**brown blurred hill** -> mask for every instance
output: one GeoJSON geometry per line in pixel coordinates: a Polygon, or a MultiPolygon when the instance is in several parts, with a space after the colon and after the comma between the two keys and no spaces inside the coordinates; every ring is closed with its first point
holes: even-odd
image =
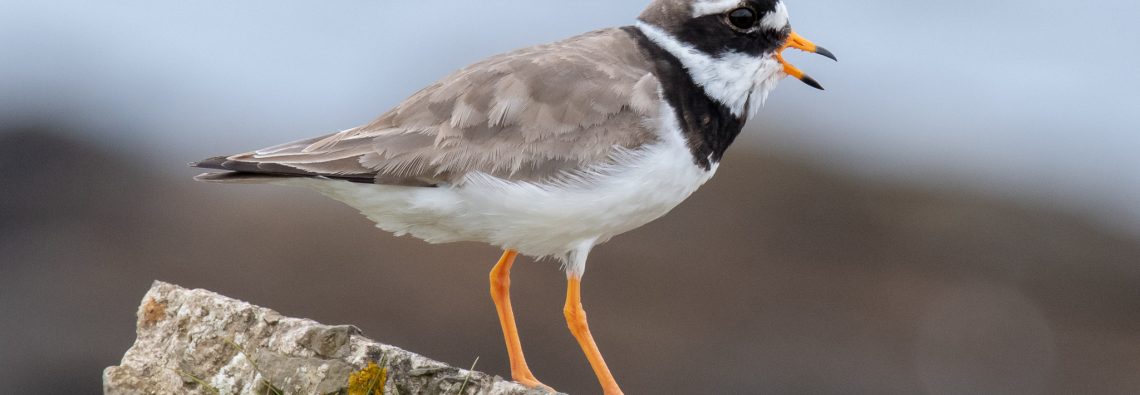
{"type": "MultiPolygon", "coordinates": [[[[981,198],[966,191],[950,194],[841,177],[787,158],[758,157],[732,151],[717,178],[669,216],[596,249],[587,271],[584,297],[596,337],[624,388],[634,394],[695,394],[712,385],[727,394],[784,393],[886,394],[943,393],[1140,393],[1140,241],[1095,227],[1075,216],[981,198]]],[[[371,337],[460,366],[480,357],[478,369],[502,375],[508,372],[494,311],[486,290],[486,275],[498,254],[494,248],[472,244],[435,246],[382,233],[348,207],[305,191],[270,187],[204,185],[190,181],[194,171],[161,175],[122,152],[107,152],[44,128],[0,131],[0,368],[0,382],[15,393],[88,393],[98,391],[100,369],[114,364],[133,340],[134,307],[154,279],[214,290],[297,316],[358,325],[371,337]]],[[[554,263],[544,262],[515,269],[515,303],[530,364],[541,380],[569,393],[593,393],[597,384],[562,322],[563,277],[554,263]]],[[[182,163],[200,158],[168,158],[182,163]]]]}

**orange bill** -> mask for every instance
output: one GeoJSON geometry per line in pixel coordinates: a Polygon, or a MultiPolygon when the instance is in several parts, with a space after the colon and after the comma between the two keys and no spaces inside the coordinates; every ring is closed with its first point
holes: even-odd
{"type": "Polygon", "coordinates": [[[806,52],[815,53],[837,61],[836,56],[826,49],[818,46],[797,33],[793,31],[784,46],[779,49],[776,54],[777,59],[784,67],[784,72],[789,75],[798,79],[808,85],[818,89],[823,90],[822,85],[812,78],[808,76],[801,70],[792,65],[785,60],[782,55],[783,51],[789,47],[801,50],[806,52]]]}

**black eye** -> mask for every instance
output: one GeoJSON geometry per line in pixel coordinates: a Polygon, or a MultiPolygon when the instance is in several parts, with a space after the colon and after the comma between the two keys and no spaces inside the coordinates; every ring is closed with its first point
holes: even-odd
{"type": "Polygon", "coordinates": [[[728,22],[735,28],[742,30],[748,30],[752,28],[756,25],[758,19],[755,11],[749,8],[738,8],[728,13],[727,18],[728,22]]]}

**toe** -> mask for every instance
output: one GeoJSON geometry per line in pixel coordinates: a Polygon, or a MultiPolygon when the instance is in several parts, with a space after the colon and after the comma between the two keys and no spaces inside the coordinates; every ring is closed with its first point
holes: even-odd
{"type": "Polygon", "coordinates": [[[551,387],[544,384],[532,377],[528,378],[515,378],[515,381],[529,388],[541,390],[545,392],[552,393],[558,392],[551,387]]]}

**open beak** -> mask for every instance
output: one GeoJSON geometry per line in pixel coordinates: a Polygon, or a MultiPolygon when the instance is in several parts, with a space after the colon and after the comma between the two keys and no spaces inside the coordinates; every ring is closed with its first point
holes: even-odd
{"type": "Polygon", "coordinates": [[[784,66],[785,73],[798,79],[810,86],[821,90],[825,89],[817,81],[807,75],[802,71],[789,63],[782,57],[782,52],[789,47],[798,49],[806,52],[815,53],[837,61],[836,56],[823,47],[820,47],[793,31],[790,35],[787,42],[776,53],[777,60],[784,66]]]}

